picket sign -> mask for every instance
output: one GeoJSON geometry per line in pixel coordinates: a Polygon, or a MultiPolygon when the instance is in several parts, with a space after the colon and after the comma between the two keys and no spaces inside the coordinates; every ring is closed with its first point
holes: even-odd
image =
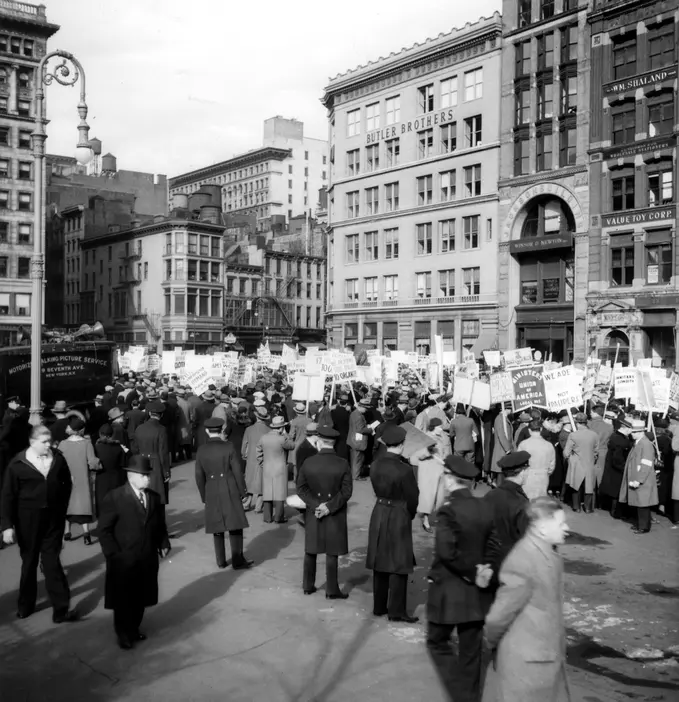
{"type": "Polygon", "coordinates": [[[583,400],[582,390],[580,383],[580,376],[572,365],[544,372],[543,377],[547,409],[554,412],[557,412],[580,406],[583,400]]]}
{"type": "Polygon", "coordinates": [[[324,383],[325,379],[319,375],[310,375],[302,373],[297,373],[294,379],[292,399],[296,401],[310,402],[313,401],[322,401],[324,392],[324,383]]]}
{"type": "Polygon", "coordinates": [[[637,371],[633,368],[616,368],[614,372],[614,381],[615,389],[614,394],[616,398],[627,399],[634,403],[636,402],[638,394],[637,377],[637,371]]]}
{"type": "Polygon", "coordinates": [[[212,381],[211,377],[206,369],[202,367],[185,373],[185,382],[190,386],[195,395],[201,395],[208,390],[208,388],[212,381]]]}
{"type": "Polygon", "coordinates": [[[494,403],[503,403],[509,401],[513,401],[515,397],[514,385],[511,373],[507,371],[492,373],[489,378],[490,382],[490,387],[491,401],[494,403]]]}
{"type": "Polygon", "coordinates": [[[675,409],[679,409],[679,375],[673,372],[670,379],[670,384],[669,405],[675,409]]]}
{"type": "Polygon", "coordinates": [[[519,349],[509,350],[502,352],[502,358],[504,362],[505,369],[510,369],[520,367],[533,365],[534,361],[531,348],[526,347],[519,349]]]}

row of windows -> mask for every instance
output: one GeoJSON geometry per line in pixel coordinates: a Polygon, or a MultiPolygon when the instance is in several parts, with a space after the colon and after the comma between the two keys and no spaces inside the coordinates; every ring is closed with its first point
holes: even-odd
{"type": "Polygon", "coordinates": [[[613,80],[619,80],[624,79],[645,71],[664,67],[674,62],[675,44],[675,32],[674,19],[664,23],[648,26],[645,38],[645,47],[643,52],[638,51],[639,38],[634,28],[617,37],[611,36],[611,45],[613,69],[613,80]]]}
{"type": "MultiPolygon", "coordinates": [[[[211,341],[221,345],[222,341],[222,332],[204,332],[191,330],[187,334],[188,341],[193,341],[194,339],[199,342],[207,342],[211,341]]],[[[184,342],[184,331],[180,330],[170,331],[172,330],[164,330],[164,341],[167,342],[171,341],[180,342],[184,342]]],[[[137,336],[142,335],[141,339],[137,338],[136,341],[145,340],[146,336],[145,332],[137,332],[137,336]]],[[[129,332],[127,336],[132,336],[129,332]]]]}
{"type": "MultiPolygon", "coordinates": [[[[346,193],[346,215],[347,219],[378,214],[380,211],[391,212],[399,210],[400,206],[400,181],[384,184],[384,207],[381,211],[380,196],[380,186],[375,186],[364,189],[364,211],[361,207],[360,191],[353,191],[346,193]]],[[[453,169],[440,172],[436,175],[437,197],[437,202],[449,202],[457,199],[457,170],[453,169]]],[[[462,197],[469,198],[482,195],[481,164],[473,164],[462,169],[462,197]]],[[[424,206],[434,203],[434,193],[435,175],[416,176],[415,183],[415,206],[424,206]]]]}
{"type": "MultiPolygon", "coordinates": [[[[461,268],[459,276],[455,269],[447,269],[435,271],[415,272],[415,289],[417,298],[422,299],[455,297],[456,295],[469,296],[480,294],[480,267],[461,268]],[[459,283],[460,287],[456,289],[456,277],[460,278],[459,283]],[[431,287],[434,281],[437,287],[431,287]]],[[[350,302],[357,302],[361,300],[361,287],[362,289],[362,302],[377,302],[378,300],[395,301],[399,299],[399,275],[393,274],[381,276],[381,290],[380,287],[380,278],[376,276],[370,276],[362,279],[356,278],[345,280],[345,301],[350,302]]]]}
{"type": "Polygon", "coordinates": [[[8,146],[21,149],[31,149],[31,136],[32,132],[29,130],[16,129],[17,138],[16,142],[13,141],[12,136],[13,130],[7,126],[0,126],[0,146],[8,146]]]}
{"type": "Polygon", "coordinates": [[[184,232],[175,232],[166,234],[165,253],[166,255],[187,253],[191,255],[209,256],[215,258],[221,257],[221,237],[204,235],[188,234],[188,247],[186,244],[187,239],[184,232]]]}
{"type": "MultiPolygon", "coordinates": [[[[33,70],[23,67],[16,72],[17,85],[19,89],[30,89],[33,77],[33,70]]],[[[0,63],[0,85],[8,85],[11,78],[11,73],[13,70],[9,65],[0,63]]]]}
{"type": "MultiPolygon", "coordinates": [[[[351,137],[361,134],[364,127],[365,133],[401,122],[401,94],[384,99],[384,111],[381,101],[366,105],[364,125],[362,109],[358,108],[346,112],[346,136],[351,137]]],[[[457,106],[458,102],[458,76],[452,76],[435,83],[430,83],[417,88],[417,114],[427,114],[435,111],[457,106]]],[[[483,69],[479,67],[464,73],[462,78],[463,100],[467,102],[481,98],[483,94],[483,69]]]]}
{"type": "Polygon", "coordinates": [[[22,211],[33,211],[33,194],[30,192],[24,192],[18,191],[14,203],[11,195],[11,191],[7,190],[0,190],[0,209],[12,209],[22,211]]]}
{"type": "Polygon", "coordinates": [[[616,287],[631,286],[635,278],[635,258],[641,252],[642,275],[646,284],[652,285],[661,284],[669,284],[673,273],[673,247],[671,243],[671,230],[654,231],[655,240],[665,240],[660,243],[645,244],[639,253],[636,249],[630,237],[611,237],[610,260],[610,285],[616,287]],[[625,238],[626,244],[619,243],[625,238]]]}
{"type": "Polygon", "coordinates": [[[611,181],[609,202],[611,211],[622,211],[636,209],[651,206],[661,206],[674,202],[674,170],[671,160],[666,160],[650,164],[645,175],[645,187],[638,189],[635,174],[635,167],[631,165],[620,169],[614,169],[610,171],[611,181]]]}
{"type": "MultiPolygon", "coordinates": [[[[538,122],[551,119],[555,116],[555,83],[551,80],[539,81],[534,92],[528,82],[518,82],[515,87],[515,126],[529,125],[532,121],[531,108],[534,100],[536,104],[536,110],[534,120],[538,122]]],[[[558,114],[562,117],[577,114],[577,75],[573,72],[562,76],[560,83],[561,89],[558,106],[558,114]]]]}
{"type": "Polygon", "coordinates": [[[16,238],[14,239],[11,229],[11,223],[6,221],[0,221],[0,244],[5,244],[32,245],[33,241],[33,227],[32,223],[27,223],[23,222],[17,223],[16,230],[16,238]]]}
{"type": "Polygon", "coordinates": [[[210,290],[189,288],[187,291],[175,291],[165,294],[165,314],[181,314],[196,315],[214,317],[221,317],[221,310],[222,292],[218,290],[210,290]]]}
{"type": "MultiPolygon", "coordinates": [[[[537,72],[546,71],[551,74],[555,64],[555,32],[548,32],[534,39],[537,46],[537,72]]],[[[560,29],[560,64],[566,64],[578,59],[578,25],[574,24],[560,29]]],[[[528,78],[532,73],[532,65],[533,45],[531,40],[515,43],[515,75],[517,79],[528,78]]]]}
{"type": "Polygon", "coordinates": [[[611,140],[613,145],[620,145],[634,143],[636,133],[646,133],[649,138],[673,133],[675,102],[674,94],[670,91],[662,91],[647,96],[645,109],[642,113],[642,125],[637,124],[637,101],[632,98],[615,103],[611,107],[611,140]]]}
{"type": "Polygon", "coordinates": [[[201,261],[190,259],[186,261],[183,259],[166,260],[165,276],[164,280],[168,281],[171,280],[184,281],[182,280],[216,283],[221,282],[221,264],[213,262],[201,261]]]}
{"type": "Polygon", "coordinates": [[[17,161],[15,165],[12,159],[6,158],[0,158],[0,178],[13,178],[19,180],[32,180],[33,169],[32,168],[32,162],[28,161],[17,161]]]}
{"type": "Polygon", "coordinates": [[[518,26],[521,28],[529,26],[535,21],[540,21],[549,19],[555,16],[560,7],[562,13],[578,8],[578,0],[517,0],[518,20],[518,26]],[[532,11],[535,7],[535,12],[532,11]]]}
{"type": "Polygon", "coordinates": [[[227,188],[226,193],[227,197],[236,196],[241,196],[245,193],[258,191],[269,187],[269,177],[265,178],[259,179],[235,186],[227,188]]]}
{"type": "Polygon", "coordinates": [[[25,317],[29,317],[31,313],[31,294],[25,293],[0,293],[0,316],[9,316],[9,315],[25,317]]]}
{"type": "MultiPolygon", "coordinates": [[[[535,165],[534,170],[541,171],[553,169],[553,157],[554,149],[558,147],[559,151],[558,163],[560,167],[564,167],[576,164],[577,156],[577,132],[574,119],[569,119],[560,125],[558,132],[554,135],[551,125],[543,125],[536,131],[535,146],[535,165]]],[[[531,158],[531,143],[529,131],[525,129],[515,131],[514,154],[514,175],[525,175],[530,173],[532,169],[531,158]]]]}
{"type": "Polygon", "coordinates": [[[264,264],[265,274],[288,275],[295,275],[302,278],[303,270],[307,278],[311,278],[313,272],[318,280],[322,278],[322,264],[318,263],[306,262],[304,265],[302,261],[296,261],[266,256],[264,264]]]}
{"type": "Polygon", "coordinates": [[[11,263],[9,256],[0,256],[0,278],[8,278],[15,277],[21,279],[25,279],[30,278],[31,264],[31,258],[27,257],[18,257],[16,260],[16,272],[14,276],[10,267],[11,263]]]}
{"type": "Polygon", "coordinates": [[[21,55],[27,57],[34,57],[35,43],[33,39],[10,35],[3,33],[0,36],[0,53],[10,53],[14,55],[21,55]]]}
{"type": "Polygon", "coordinates": [[[26,99],[16,98],[16,106],[12,105],[9,98],[5,96],[0,96],[0,114],[9,114],[10,110],[16,112],[18,116],[25,117],[31,117],[31,101],[26,99]]]}

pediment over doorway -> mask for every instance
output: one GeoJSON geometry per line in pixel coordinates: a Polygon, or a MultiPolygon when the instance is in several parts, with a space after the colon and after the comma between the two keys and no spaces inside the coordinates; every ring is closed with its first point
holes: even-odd
{"type": "Polygon", "coordinates": [[[626,312],[636,310],[636,307],[624,302],[615,300],[611,300],[603,303],[596,307],[592,308],[592,313],[596,314],[606,312],[626,312]]]}

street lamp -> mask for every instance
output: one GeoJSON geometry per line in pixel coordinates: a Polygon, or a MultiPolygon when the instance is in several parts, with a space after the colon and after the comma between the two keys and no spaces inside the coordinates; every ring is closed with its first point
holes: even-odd
{"type": "Polygon", "coordinates": [[[32,136],[34,163],[35,200],[34,247],[31,269],[32,289],[31,322],[31,373],[30,420],[33,425],[41,424],[41,411],[42,329],[44,302],[44,246],[45,154],[46,128],[45,97],[44,86],[49,86],[55,81],[61,85],[72,86],[80,79],[80,97],[77,109],[80,120],[78,127],[78,140],[75,157],[83,166],[92,159],[92,151],[88,139],[89,127],[86,121],[87,114],[85,73],[79,61],[70,53],[58,50],[46,55],[40,62],[37,71],[34,110],[36,126],[32,136]],[[48,68],[49,61],[57,56],[63,61],[50,70],[48,68]]]}

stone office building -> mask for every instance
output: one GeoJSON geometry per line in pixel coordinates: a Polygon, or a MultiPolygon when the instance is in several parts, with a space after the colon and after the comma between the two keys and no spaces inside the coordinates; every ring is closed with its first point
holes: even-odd
{"type": "Polygon", "coordinates": [[[677,309],[679,305],[679,275],[676,242],[676,187],[677,169],[676,146],[677,104],[677,12],[679,4],[676,0],[642,0],[625,3],[595,0],[590,14],[592,79],[591,88],[590,155],[590,255],[587,321],[590,351],[612,361],[619,346],[619,359],[625,362],[641,357],[652,358],[654,365],[673,367],[677,364],[677,309]]]}
{"type": "Polygon", "coordinates": [[[553,360],[567,363],[587,357],[585,324],[588,265],[588,215],[589,79],[589,39],[586,4],[573,0],[504,0],[503,9],[501,161],[500,172],[500,232],[498,265],[500,348],[532,347],[553,360]]]}

